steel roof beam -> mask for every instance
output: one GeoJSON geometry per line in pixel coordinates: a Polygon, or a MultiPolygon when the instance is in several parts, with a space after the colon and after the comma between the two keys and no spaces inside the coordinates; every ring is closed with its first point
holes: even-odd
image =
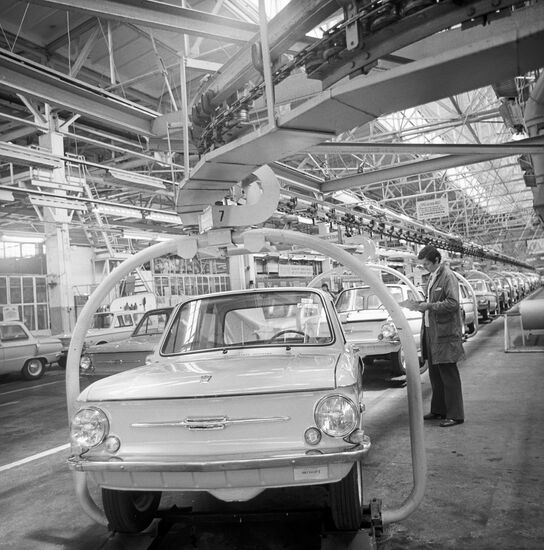
{"type": "Polygon", "coordinates": [[[255,24],[187,8],[177,6],[154,0],[140,0],[136,3],[126,0],[95,0],[91,2],[87,0],[31,0],[30,4],[36,4],[52,8],[83,12],[96,17],[143,25],[149,27],[170,31],[198,36],[204,36],[211,39],[243,44],[253,38],[259,27],[255,24]]]}
{"type": "Polygon", "coordinates": [[[544,154],[544,136],[497,144],[442,144],[420,143],[389,143],[367,142],[324,142],[311,147],[307,152],[314,154],[372,154],[376,153],[403,154],[439,154],[444,155],[449,154],[453,155],[476,154],[499,154],[503,156],[518,155],[526,153],[544,154]]]}
{"type": "Polygon", "coordinates": [[[460,166],[464,166],[493,160],[511,155],[511,153],[496,154],[488,154],[450,155],[432,159],[409,163],[366,173],[357,174],[322,183],[322,192],[327,193],[355,188],[363,188],[367,185],[424,173],[437,171],[460,166]]]}
{"type": "Polygon", "coordinates": [[[153,135],[151,129],[151,123],[159,114],[115,95],[64,74],[32,62],[5,50],[0,50],[0,86],[56,107],[66,109],[101,122],[105,124],[140,134],[149,136],[153,135]]]}

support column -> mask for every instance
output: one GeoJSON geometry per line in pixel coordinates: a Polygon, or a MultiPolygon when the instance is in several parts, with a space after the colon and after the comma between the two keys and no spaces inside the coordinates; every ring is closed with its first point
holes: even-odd
{"type": "MultiPolygon", "coordinates": [[[[70,333],[75,323],[74,304],[70,255],[69,223],[71,219],[71,213],[65,209],[43,207],[43,213],[46,241],[45,240],[48,291],[51,334],[70,333]]],[[[57,121],[55,117],[50,117],[50,132],[39,137],[39,145],[49,150],[54,154],[60,156],[64,155],[63,135],[55,131],[57,121]]],[[[59,186],[67,183],[64,163],[61,168],[53,169],[52,174],[52,182],[59,184],[58,194],[63,195],[67,194],[59,186]]]]}
{"type": "Polygon", "coordinates": [[[255,274],[253,256],[245,254],[247,255],[238,255],[229,257],[229,274],[232,290],[236,290],[248,288],[248,284],[250,280],[255,281],[255,274]]]}

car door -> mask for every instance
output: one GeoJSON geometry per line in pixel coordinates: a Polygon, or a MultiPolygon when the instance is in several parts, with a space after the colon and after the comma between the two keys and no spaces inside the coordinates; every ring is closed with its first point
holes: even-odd
{"type": "Polygon", "coordinates": [[[21,324],[12,323],[14,324],[5,324],[0,327],[0,337],[2,345],[3,358],[2,365],[6,371],[12,371],[21,369],[26,361],[30,358],[34,357],[36,353],[36,348],[35,341],[21,324]]]}

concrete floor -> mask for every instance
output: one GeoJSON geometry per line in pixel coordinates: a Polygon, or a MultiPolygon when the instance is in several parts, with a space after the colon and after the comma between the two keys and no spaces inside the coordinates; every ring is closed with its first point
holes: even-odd
{"type": "MultiPolygon", "coordinates": [[[[427,489],[422,504],[408,519],[387,527],[377,546],[379,550],[452,549],[475,550],[544,549],[544,431],[540,425],[544,416],[544,353],[503,353],[503,318],[482,326],[480,332],[465,344],[467,359],[460,366],[465,401],[466,423],[452,428],[440,428],[436,422],[425,423],[428,475],[427,489]]],[[[32,550],[37,549],[89,550],[124,547],[104,527],[95,525],[79,508],[65,462],[68,450],[64,448],[68,434],[62,371],[50,371],[40,382],[24,383],[12,377],[0,377],[0,549],[32,550]],[[51,454],[38,455],[45,450],[51,454]]],[[[378,363],[365,371],[366,426],[374,445],[365,463],[366,500],[375,497],[382,499],[384,508],[397,507],[411,490],[411,470],[406,395],[402,379],[389,378],[386,364],[378,363]]],[[[287,526],[247,526],[247,537],[229,534],[229,527],[214,533],[203,531],[168,538],[156,548],[193,549],[197,548],[278,550],[319,548],[319,536],[309,534],[309,525],[294,521],[287,526]]],[[[422,380],[424,407],[427,411],[431,392],[428,375],[424,373],[422,380]]],[[[124,548],[139,548],[134,540],[124,548]]]]}
{"type": "MultiPolygon", "coordinates": [[[[449,428],[440,428],[437,422],[426,422],[425,432],[428,467],[428,481],[424,500],[416,512],[403,522],[388,527],[378,545],[381,550],[412,549],[460,549],[467,550],[544,549],[544,407],[544,353],[503,353],[503,319],[497,319],[489,325],[484,325],[480,333],[466,343],[467,358],[460,366],[464,395],[466,420],[464,424],[449,428]]],[[[370,495],[380,495],[384,503],[399,503],[399,496],[408,494],[411,485],[405,422],[400,414],[395,417],[403,425],[397,438],[373,436],[373,451],[366,469],[370,495]],[[373,459],[376,455],[390,457],[386,468],[373,459]]],[[[392,425],[392,417],[369,422],[368,428],[371,434],[392,425]]],[[[424,410],[429,411],[430,387],[427,376],[423,381],[424,410]]]]}

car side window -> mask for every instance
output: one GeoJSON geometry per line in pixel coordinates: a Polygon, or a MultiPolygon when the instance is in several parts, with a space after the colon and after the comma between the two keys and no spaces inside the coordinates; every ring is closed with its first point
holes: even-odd
{"type": "Polygon", "coordinates": [[[0,336],[2,341],[27,340],[28,336],[22,327],[18,325],[8,325],[0,327],[0,336]]]}
{"type": "Polygon", "coordinates": [[[131,315],[129,314],[123,314],[125,315],[121,315],[116,318],[116,327],[114,328],[118,328],[129,327],[133,325],[133,320],[131,315]]]}

